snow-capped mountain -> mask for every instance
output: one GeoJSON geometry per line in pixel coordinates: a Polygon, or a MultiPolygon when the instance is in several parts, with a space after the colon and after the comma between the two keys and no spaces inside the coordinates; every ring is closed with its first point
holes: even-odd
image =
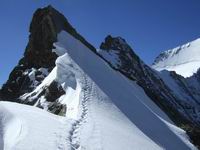
{"type": "Polygon", "coordinates": [[[197,71],[200,67],[200,39],[196,39],[198,40],[193,41],[181,46],[177,47],[173,49],[162,52],[155,60],[152,66],[155,69],[159,71],[163,70],[174,71],[178,74],[183,76],[184,77],[189,77],[196,73],[197,71]]]}
{"type": "MultiPolygon", "coordinates": [[[[32,149],[45,150],[43,149],[53,150],[57,149],[62,150],[99,150],[103,149],[108,150],[127,150],[138,149],[147,150],[164,149],[187,150],[196,148],[190,141],[197,145],[199,144],[199,133],[198,127],[200,121],[198,111],[200,107],[195,107],[197,103],[188,103],[186,99],[173,91],[173,88],[166,84],[164,75],[152,69],[141,60],[123,38],[108,36],[97,50],[82,37],[68,22],[62,14],[50,6],[37,10],[34,15],[30,28],[30,39],[25,51],[24,56],[10,74],[8,81],[4,84],[0,92],[2,101],[12,101],[10,102],[0,102],[0,150],[27,150],[32,149]],[[185,131],[178,127],[186,129],[185,131]],[[23,103],[18,104],[13,102],[23,103]]],[[[198,100],[198,88],[199,84],[197,84],[195,92],[198,100]]],[[[183,83],[186,80],[182,77],[183,83]]],[[[198,79],[198,73],[195,78],[198,79]]],[[[178,75],[174,75],[179,79],[178,75]]],[[[173,77],[171,81],[175,81],[173,77]]],[[[177,83],[181,90],[181,86],[177,83]]]]}

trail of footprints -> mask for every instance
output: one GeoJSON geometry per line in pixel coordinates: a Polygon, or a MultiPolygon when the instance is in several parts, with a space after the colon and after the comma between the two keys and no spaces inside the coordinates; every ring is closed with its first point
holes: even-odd
{"type": "Polygon", "coordinates": [[[83,95],[81,103],[82,112],[81,113],[80,119],[76,120],[72,125],[72,129],[70,133],[70,138],[69,138],[71,145],[71,149],[74,150],[79,150],[81,149],[80,142],[80,134],[81,126],[86,122],[88,115],[88,102],[91,96],[92,86],[91,84],[85,76],[83,78],[83,83],[84,81],[83,86],[84,84],[83,91],[83,95]]]}

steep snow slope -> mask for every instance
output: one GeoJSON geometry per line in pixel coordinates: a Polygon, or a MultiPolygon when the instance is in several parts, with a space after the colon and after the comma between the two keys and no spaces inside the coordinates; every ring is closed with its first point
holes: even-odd
{"type": "MultiPolygon", "coordinates": [[[[73,95],[69,95],[67,91],[66,94],[62,99],[64,98],[67,106],[66,118],[73,118],[71,131],[69,135],[70,147],[77,149],[85,149],[98,150],[96,149],[120,150],[127,146],[126,150],[131,150],[133,146],[143,149],[161,149],[161,147],[154,142],[148,137],[143,133],[134,125],[131,122],[111,101],[98,87],[71,59],[68,54],[64,54],[57,59],[56,68],[57,72],[56,75],[54,70],[43,82],[39,88],[46,86],[51,82],[56,79],[62,80],[61,84],[67,87],[66,90],[70,87],[72,87],[71,81],[75,81],[70,77],[74,76],[76,80],[76,85],[81,84],[81,90],[80,97],[76,97],[76,99],[73,95]],[[117,145],[116,141],[121,141],[117,145]],[[79,105],[72,105],[77,104],[79,105]]],[[[60,50],[58,46],[56,50],[60,50]]],[[[79,90],[74,90],[78,93],[79,90]]],[[[36,90],[40,91],[40,89],[36,90]]],[[[40,99],[37,100],[40,101],[40,99]]]]}
{"type": "Polygon", "coordinates": [[[152,66],[155,69],[159,71],[164,70],[175,71],[176,73],[185,77],[189,77],[196,73],[197,71],[200,67],[200,39],[198,39],[182,46],[166,51],[160,54],[155,60],[152,66]]]}
{"type": "MultiPolygon", "coordinates": [[[[91,45],[80,35],[76,31],[68,22],[63,15],[50,6],[36,10],[30,28],[30,39],[23,58],[19,61],[18,65],[14,68],[8,80],[0,92],[1,96],[4,100],[15,101],[31,105],[42,108],[55,114],[64,116],[67,118],[57,117],[47,113],[38,113],[38,119],[32,114],[39,109],[28,110],[22,105],[15,108],[23,110],[23,115],[17,113],[13,105],[8,103],[2,109],[1,121],[4,126],[0,126],[0,139],[1,149],[53,149],[89,149],[93,150],[100,149],[116,150],[121,149],[195,149],[188,139],[184,131],[174,126],[170,119],[151,100],[160,106],[174,121],[183,119],[176,110],[185,111],[185,109],[179,101],[165,84],[159,75],[142,61],[133,51],[123,38],[113,38],[109,35],[100,48],[107,51],[101,51],[97,53],[95,48],[91,45]],[[30,128],[27,133],[20,129],[26,129],[30,128]],[[32,137],[34,145],[30,142],[32,137]],[[59,32],[64,29],[66,32],[59,32]],[[29,124],[22,124],[26,122],[29,124]]],[[[195,139],[198,141],[199,137],[194,134],[195,139]]],[[[185,114],[191,114],[187,110],[185,114]]]]}
{"type": "Polygon", "coordinates": [[[50,150],[63,149],[68,150],[70,142],[68,138],[69,134],[69,130],[71,129],[70,121],[63,117],[56,116],[38,108],[30,106],[15,103],[7,102],[0,102],[0,150],[43,150],[47,149],[50,150]]]}
{"type": "MultiPolygon", "coordinates": [[[[132,123],[132,131],[128,131],[133,133],[128,136],[135,136],[139,132],[141,132],[148,138],[151,139],[151,142],[159,144],[160,147],[167,149],[190,149],[186,141],[181,140],[161,118],[169,122],[170,122],[169,118],[149,99],[139,87],[138,85],[129,81],[123,77],[119,72],[113,71],[110,67],[105,64],[106,63],[93,53],[85,46],[66,32],[61,32],[58,36],[58,42],[54,44],[56,48],[55,51],[60,54],[67,52],[74,62],[90,77],[109,98],[112,104],[117,106],[120,110],[132,123]],[[166,136],[160,136],[164,134],[166,136]]],[[[100,131],[109,134],[108,139],[113,139],[113,137],[119,137],[121,136],[117,135],[119,133],[111,132],[109,128],[105,127],[100,131]]],[[[108,126],[118,126],[115,122],[114,124],[112,120],[109,116],[108,126]]],[[[136,143],[131,140],[130,144],[130,148],[134,147],[136,143]]],[[[124,132],[121,133],[126,133],[126,128],[119,126],[119,128],[124,132]]],[[[108,110],[104,111],[107,115],[114,113],[114,111],[109,112],[108,110]]],[[[121,147],[125,142],[119,142],[117,147],[121,147]]],[[[144,149],[145,144],[141,144],[139,148],[144,149]]],[[[123,121],[116,116],[119,124],[123,121]]],[[[147,138],[142,138],[143,140],[140,142],[145,142],[147,138]]],[[[95,98],[91,98],[91,101],[95,102],[95,98]]],[[[96,113],[101,116],[101,111],[96,113]]],[[[105,117],[100,120],[107,120],[105,117]]],[[[152,144],[150,149],[154,149],[152,144]]],[[[109,149],[107,145],[104,149],[109,149]]],[[[114,143],[110,143],[110,145],[114,145],[114,143]]],[[[85,137],[88,137],[87,133],[85,137]]],[[[117,140],[121,141],[120,138],[117,140]]],[[[98,118],[97,116],[93,118],[98,118]]],[[[104,137],[102,135],[102,140],[104,137]]]]}
{"type": "MultiPolygon", "coordinates": [[[[150,149],[154,150],[159,149],[177,149],[186,150],[195,148],[189,141],[184,131],[174,126],[168,117],[148,98],[140,87],[136,83],[132,83],[119,73],[113,70],[100,58],[92,52],[84,45],[66,32],[61,32],[58,36],[58,41],[55,45],[55,51],[61,55],[56,62],[56,66],[43,82],[34,90],[38,93],[52,82],[56,81],[65,90],[65,94],[57,100],[67,105],[66,119],[54,116],[36,108],[31,109],[30,106],[22,106],[14,103],[10,104],[1,103],[6,109],[1,111],[5,113],[7,109],[15,118],[19,118],[13,124],[26,129],[24,132],[19,131],[14,135],[19,136],[24,133],[23,138],[19,141],[20,138],[14,138],[12,143],[14,148],[22,150],[36,149],[41,150],[46,148],[51,149],[78,149],[97,150],[101,149],[110,150],[119,150],[123,149],[130,150],[134,148],[143,150],[150,149]],[[19,123],[24,120],[25,124],[19,123]],[[16,112],[19,108],[21,110],[16,112]]],[[[41,103],[44,105],[49,105],[49,102],[44,97],[38,99],[36,103],[41,103]]],[[[0,128],[10,134],[13,128],[7,128],[7,123],[3,123],[7,129],[0,128]]],[[[2,133],[2,139],[6,139],[2,133]]]]}

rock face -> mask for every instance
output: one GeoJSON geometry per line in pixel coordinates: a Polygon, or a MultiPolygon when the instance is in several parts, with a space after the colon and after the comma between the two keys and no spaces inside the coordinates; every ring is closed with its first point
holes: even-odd
{"type": "Polygon", "coordinates": [[[42,82],[42,81],[54,67],[57,56],[54,52],[52,52],[53,47],[53,43],[57,41],[57,35],[60,31],[64,30],[79,40],[87,46],[96,53],[96,49],[91,45],[80,35],[76,31],[69,23],[65,17],[51,6],[49,6],[44,8],[36,10],[33,16],[32,22],[31,22],[29,31],[30,31],[29,41],[26,48],[24,53],[24,57],[19,61],[18,65],[14,68],[10,74],[9,78],[3,86],[1,91],[3,99],[14,100],[25,93],[31,92],[38,85],[42,82]]]}
{"type": "Polygon", "coordinates": [[[132,75],[136,73],[134,69],[133,71],[132,68],[136,68],[140,65],[140,61],[139,57],[135,54],[131,48],[126,42],[123,38],[119,37],[114,38],[110,35],[105,38],[105,42],[102,43],[100,47],[100,49],[104,50],[108,53],[104,53],[102,50],[100,53],[111,66],[125,74],[129,73],[128,77],[133,78],[135,77],[132,75]]]}
{"type": "Polygon", "coordinates": [[[30,73],[34,73],[34,78],[36,78],[38,73],[38,75],[42,75],[42,72],[39,71],[40,68],[44,68],[48,70],[49,72],[55,65],[55,61],[57,57],[56,53],[52,53],[53,43],[54,42],[56,41],[57,31],[55,27],[54,21],[52,17],[52,9],[49,5],[49,7],[42,9],[38,9],[34,14],[33,19],[30,26],[30,32],[29,41],[26,48],[24,53],[24,57],[19,61],[18,65],[14,68],[9,77],[8,81],[3,85],[2,90],[3,96],[10,99],[14,99],[25,93],[30,92],[35,87],[31,86],[35,82],[37,82],[36,86],[44,79],[45,75],[39,77],[42,77],[35,80],[31,80],[30,73]]]}
{"type": "Polygon", "coordinates": [[[51,8],[49,7],[46,9],[40,9],[35,12],[33,19],[30,26],[30,31],[29,42],[27,46],[25,51],[24,56],[19,63],[19,65],[23,64],[24,66],[37,68],[41,68],[41,67],[45,68],[49,68],[54,67],[54,63],[57,56],[51,51],[53,47],[53,44],[56,40],[57,33],[52,15],[51,8]]]}

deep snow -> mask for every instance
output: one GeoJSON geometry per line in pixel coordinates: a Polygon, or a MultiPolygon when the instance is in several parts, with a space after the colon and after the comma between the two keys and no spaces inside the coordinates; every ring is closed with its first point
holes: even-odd
{"type": "MultiPolygon", "coordinates": [[[[67,33],[63,31],[58,36],[58,42],[54,44],[61,56],[62,52],[67,52],[71,58],[95,83],[109,98],[114,105],[119,108],[122,113],[131,121],[133,125],[132,129],[135,131],[131,135],[135,136],[136,132],[141,132],[148,138],[155,144],[166,149],[189,149],[189,146],[178,137],[171,129],[167,124],[160,119],[160,117],[166,121],[171,122],[169,118],[147,97],[142,89],[136,84],[132,83],[120,74],[120,73],[113,70],[100,58],[92,52],[84,45],[67,33]],[[63,51],[63,48],[67,50],[63,51]]],[[[106,127],[102,130],[112,135],[111,139],[119,136],[115,135],[116,132],[109,131],[106,127]]],[[[140,144],[140,149],[146,149],[142,146],[146,144],[140,144]]],[[[119,145],[116,147],[120,147],[120,144],[125,144],[122,142],[118,142],[119,145]]],[[[111,121],[110,125],[117,125],[111,121]]],[[[112,145],[117,144],[116,143],[109,143],[112,145]]],[[[121,130],[125,130],[122,126],[121,130]]],[[[151,149],[154,149],[152,145],[151,149]]],[[[103,112],[99,112],[100,114],[103,112]]]]}
{"type": "Polygon", "coordinates": [[[38,108],[31,106],[8,102],[0,102],[0,150],[43,150],[47,149],[50,150],[63,149],[70,150],[70,143],[68,138],[71,127],[70,122],[67,118],[56,116],[38,108]]]}
{"type": "MultiPolygon", "coordinates": [[[[0,102],[0,109],[3,115],[0,117],[2,126],[0,126],[2,143],[6,144],[5,140],[11,145],[11,149],[21,150],[26,149],[26,150],[33,149],[42,150],[46,149],[51,150],[56,149],[63,150],[67,149],[80,150],[131,150],[135,149],[148,150],[164,149],[175,150],[186,150],[195,148],[189,141],[184,131],[174,126],[171,120],[149,99],[141,88],[134,82],[132,82],[119,73],[110,68],[105,62],[80,42],[67,33],[63,31],[58,35],[58,42],[54,44],[55,48],[54,51],[60,56],[56,62],[56,66],[41,84],[36,88],[34,92],[39,93],[43,87],[48,86],[54,79],[60,84],[67,93],[58,99],[59,101],[67,105],[66,117],[59,117],[34,107],[11,103],[0,102]],[[9,142],[8,139],[12,137],[12,129],[17,129],[13,137],[18,137],[9,142]],[[2,118],[8,118],[7,120],[12,120],[10,128],[10,123],[2,118]]],[[[41,100],[45,106],[45,99],[41,100]]],[[[30,93],[23,96],[25,99],[30,93]]],[[[6,150],[10,148],[4,148],[6,150]]]]}

